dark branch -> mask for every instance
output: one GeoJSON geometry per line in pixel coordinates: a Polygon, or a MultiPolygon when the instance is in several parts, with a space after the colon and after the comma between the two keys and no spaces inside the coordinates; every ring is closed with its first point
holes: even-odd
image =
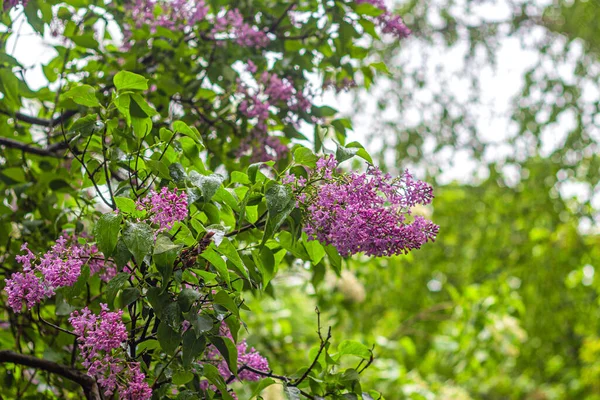
{"type": "Polygon", "coordinates": [[[62,122],[63,123],[68,119],[78,112],[74,110],[69,110],[63,113],[59,116],[53,119],[46,119],[30,116],[19,112],[13,113],[9,112],[5,110],[0,110],[0,113],[4,114],[17,119],[17,120],[34,125],[42,126],[51,128],[57,126],[62,122]]]}
{"type": "Polygon", "coordinates": [[[22,354],[7,350],[0,350],[0,363],[13,363],[38,369],[59,375],[78,384],[83,388],[87,400],[101,400],[99,389],[97,384],[93,378],[83,373],[69,367],[47,360],[41,359],[31,356],[22,354]]]}
{"type": "Polygon", "coordinates": [[[0,145],[10,148],[17,149],[25,152],[42,156],[52,157],[59,158],[64,158],[58,151],[67,148],[66,144],[62,142],[50,146],[46,148],[35,147],[31,145],[15,140],[7,138],[0,137],[0,145]]]}

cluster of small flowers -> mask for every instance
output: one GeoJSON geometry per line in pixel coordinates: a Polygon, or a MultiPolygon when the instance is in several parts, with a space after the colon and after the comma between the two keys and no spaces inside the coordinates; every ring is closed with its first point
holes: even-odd
{"type": "Polygon", "coordinates": [[[187,217],[188,211],[187,194],[183,191],[178,192],[177,188],[170,192],[167,187],[163,187],[159,192],[152,190],[145,198],[137,200],[137,206],[138,210],[145,210],[149,213],[150,221],[159,226],[159,231],[166,231],[170,230],[175,222],[182,221],[187,217]]]}
{"type": "MultiPolygon", "coordinates": [[[[289,151],[286,145],[282,144],[280,140],[267,134],[268,130],[267,121],[269,117],[269,110],[271,106],[285,105],[291,112],[305,112],[310,110],[312,104],[308,97],[304,95],[303,90],[297,90],[290,79],[280,77],[273,73],[264,71],[258,80],[259,86],[258,90],[252,90],[242,82],[238,81],[238,93],[244,97],[239,106],[239,111],[248,118],[257,120],[255,127],[241,144],[238,154],[242,155],[252,149],[252,162],[274,160],[285,157],[289,151]]],[[[248,71],[255,73],[257,69],[253,63],[249,62],[247,67],[248,71]]],[[[290,123],[294,123],[293,114],[288,114],[287,118],[290,123]]]]}
{"type": "Polygon", "coordinates": [[[135,400],[142,400],[151,399],[152,391],[149,386],[144,380],[145,376],[141,371],[139,363],[130,363],[125,360],[122,346],[127,340],[127,330],[122,321],[122,310],[115,312],[109,312],[106,304],[101,304],[101,315],[94,315],[87,307],[79,311],[75,311],[69,316],[69,321],[74,328],[74,332],[78,336],[79,348],[83,358],[82,365],[88,369],[88,375],[96,379],[102,389],[105,396],[110,397],[117,390],[120,399],[135,400]]]}
{"type": "MultiPolygon", "coordinates": [[[[424,182],[415,180],[407,170],[401,177],[393,179],[389,174],[383,174],[377,167],[370,167],[366,173],[359,174],[355,173],[345,174],[334,178],[333,173],[337,165],[332,155],[318,160],[316,169],[311,176],[311,180],[324,180],[325,184],[303,188],[305,182],[294,182],[297,188],[302,188],[302,192],[297,198],[299,205],[306,213],[304,230],[311,240],[318,240],[325,244],[330,244],[337,248],[341,255],[346,256],[361,252],[374,256],[388,256],[408,253],[411,249],[417,249],[427,242],[435,240],[439,227],[430,221],[418,215],[411,215],[411,208],[418,204],[427,205],[433,200],[432,187],[424,182]]],[[[289,183],[292,179],[287,177],[285,181],[289,183]]]]}
{"type": "Polygon", "coordinates": [[[407,37],[411,34],[411,30],[405,25],[401,17],[390,12],[388,8],[385,4],[384,0],[356,0],[357,4],[367,3],[372,5],[383,11],[376,19],[384,33],[389,33],[395,35],[399,40],[407,37]]]}
{"type": "Polygon", "coordinates": [[[4,3],[4,9],[5,11],[10,9],[20,4],[21,4],[25,7],[27,4],[28,0],[5,0],[4,3]]]}
{"type": "Polygon", "coordinates": [[[235,43],[243,47],[252,47],[259,48],[266,47],[269,43],[269,39],[266,33],[251,25],[245,22],[242,15],[238,9],[231,9],[233,10],[223,11],[216,17],[213,29],[213,35],[216,35],[225,33],[233,39],[235,43]]]}
{"type": "Polygon", "coordinates": [[[88,263],[91,273],[99,273],[103,280],[108,281],[116,274],[116,266],[111,262],[105,261],[95,245],[79,244],[75,237],[64,233],[50,250],[42,256],[38,264],[34,264],[36,257],[29,249],[26,242],[22,245],[21,250],[27,253],[23,255],[17,255],[16,259],[23,267],[23,271],[14,273],[6,281],[5,289],[8,296],[8,303],[15,312],[21,312],[24,301],[29,310],[46,298],[53,296],[57,288],[73,285],[79,277],[83,266],[88,263]]]}
{"type": "MultiPolygon", "coordinates": [[[[263,376],[243,367],[246,366],[258,371],[265,372],[269,372],[269,365],[267,359],[259,354],[254,348],[249,348],[245,339],[237,344],[238,362],[238,374],[239,380],[254,381],[260,380],[263,376]]],[[[229,369],[226,362],[215,347],[212,346],[208,348],[206,358],[212,362],[215,362],[218,370],[223,379],[227,382],[231,379],[233,375],[229,369]]],[[[228,338],[233,341],[233,338],[227,325],[223,323],[220,328],[220,334],[228,338]]],[[[201,383],[201,387],[204,391],[208,388],[215,390],[217,389],[211,386],[206,380],[201,383]]]]}
{"type": "Polygon", "coordinates": [[[205,19],[209,11],[209,9],[204,0],[137,0],[125,3],[125,11],[134,19],[137,29],[147,24],[153,33],[158,26],[168,29],[173,30],[181,29],[187,26],[192,26],[205,19]],[[160,12],[155,11],[160,10],[160,12]]]}

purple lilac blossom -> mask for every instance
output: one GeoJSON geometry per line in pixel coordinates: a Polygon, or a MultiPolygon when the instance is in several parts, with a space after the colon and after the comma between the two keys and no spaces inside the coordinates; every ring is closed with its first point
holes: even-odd
{"type": "MultiPolygon", "coordinates": [[[[5,289],[8,296],[8,302],[14,312],[22,312],[23,301],[29,310],[46,298],[53,296],[57,288],[73,285],[80,276],[82,267],[87,263],[90,267],[91,273],[98,273],[103,280],[108,281],[117,273],[116,266],[111,261],[105,261],[95,245],[79,244],[75,236],[70,235],[65,232],[48,251],[40,258],[39,263],[35,264],[36,257],[29,249],[26,242],[22,245],[21,250],[25,251],[26,255],[18,255],[14,258],[23,266],[23,272],[12,273],[11,278],[7,279],[5,289]]],[[[79,237],[88,237],[83,234],[79,237]]]]}
{"type": "Polygon", "coordinates": [[[149,214],[151,222],[159,226],[159,231],[166,231],[170,230],[175,222],[182,221],[187,217],[188,213],[187,194],[183,191],[178,192],[177,188],[170,192],[167,187],[163,187],[159,192],[152,190],[145,198],[138,200],[137,204],[138,210],[146,210],[149,214]]]}
{"type": "Polygon", "coordinates": [[[310,239],[335,246],[341,255],[346,256],[361,252],[373,256],[386,256],[406,254],[413,249],[417,249],[427,242],[435,240],[439,227],[430,221],[420,216],[412,216],[410,209],[418,204],[425,205],[431,203],[433,196],[432,187],[424,182],[413,179],[412,175],[407,171],[399,178],[394,179],[388,174],[383,174],[377,167],[369,167],[368,171],[362,174],[352,173],[333,178],[333,172],[336,167],[336,163],[332,156],[318,159],[315,175],[324,179],[325,183],[316,187],[311,195],[298,197],[299,205],[306,211],[306,221],[304,229],[310,239]]]}
{"type": "Polygon", "coordinates": [[[101,304],[101,311],[100,315],[93,314],[87,307],[79,311],[75,311],[70,315],[69,320],[74,329],[74,333],[78,336],[79,349],[83,358],[82,365],[88,369],[88,375],[96,379],[102,389],[105,396],[112,396],[114,392],[119,392],[119,399],[126,400],[146,400],[151,398],[152,392],[148,384],[144,381],[145,375],[141,372],[139,363],[127,363],[123,347],[128,337],[125,325],[122,321],[122,310],[115,312],[109,311],[106,304],[101,304]]]}
{"type": "MultiPolygon", "coordinates": [[[[275,160],[283,158],[288,154],[289,149],[279,138],[269,135],[267,122],[270,116],[269,111],[271,107],[287,107],[288,111],[285,121],[293,124],[299,112],[307,112],[312,106],[311,102],[302,90],[295,88],[292,79],[282,78],[273,73],[263,72],[257,80],[258,89],[251,88],[239,80],[237,93],[243,96],[238,109],[245,116],[250,119],[256,119],[255,127],[242,142],[238,151],[238,156],[250,152],[252,162],[275,160]]],[[[255,73],[257,67],[253,64],[249,65],[248,70],[255,73]]]]}
{"type": "Polygon", "coordinates": [[[384,12],[375,18],[384,33],[391,33],[399,39],[403,39],[411,35],[411,31],[404,23],[401,17],[390,12],[388,8],[385,4],[384,0],[356,0],[356,4],[368,3],[384,12]]]}
{"type": "Polygon", "coordinates": [[[207,15],[209,10],[204,0],[172,0],[168,1],[162,0],[134,0],[136,1],[126,2],[125,10],[135,22],[137,29],[144,25],[148,25],[153,33],[158,26],[171,30],[176,30],[185,28],[187,26],[193,26],[197,23],[204,20],[207,15]],[[157,6],[160,12],[156,13],[157,6]]]}
{"type": "MultiPolygon", "coordinates": [[[[269,371],[269,365],[267,359],[259,354],[257,350],[253,348],[248,348],[245,338],[237,344],[238,362],[238,374],[239,380],[254,381],[260,380],[262,376],[243,367],[246,366],[265,373],[269,371]]],[[[214,346],[210,346],[207,350],[206,358],[216,365],[219,372],[225,381],[231,379],[233,375],[229,369],[226,362],[214,346]]],[[[226,337],[233,341],[233,338],[227,325],[223,323],[220,328],[220,335],[226,337]]],[[[211,386],[207,382],[202,385],[203,390],[210,388],[215,391],[217,389],[211,386]]]]}
{"type": "Polygon", "coordinates": [[[238,9],[233,9],[227,11],[216,17],[213,29],[213,34],[220,34],[224,33],[232,36],[235,43],[243,47],[252,47],[259,48],[266,47],[270,41],[266,33],[251,25],[245,22],[242,15],[238,9]]]}

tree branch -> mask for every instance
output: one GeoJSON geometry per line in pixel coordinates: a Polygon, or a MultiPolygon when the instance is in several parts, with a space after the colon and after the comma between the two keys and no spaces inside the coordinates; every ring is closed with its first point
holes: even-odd
{"type": "Polygon", "coordinates": [[[34,125],[42,126],[51,128],[57,126],[62,122],[64,122],[78,112],[74,110],[68,110],[57,117],[53,119],[45,119],[31,116],[18,112],[14,113],[4,110],[0,109],[0,113],[16,119],[20,121],[34,125]]]}
{"type": "Polygon", "coordinates": [[[6,147],[20,150],[25,152],[42,156],[52,157],[59,158],[63,158],[63,155],[59,154],[58,150],[66,149],[67,147],[65,143],[61,142],[50,146],[46,148],[35,147],[25,143],[15,140],[8,138],[0,137],[0,145],[6,147]]]}
{"type": "Polygon", "coordinates": [[[8,350],[0,350],[0,363],[12,363],[26,366],[38,369],[59,375],[80,385],[83,389],[87,400],[101,400],[99,389],[95,380],[91,377],[81,372],[63,365],[50,361],[31,356],[18,353],[8,350]]]}

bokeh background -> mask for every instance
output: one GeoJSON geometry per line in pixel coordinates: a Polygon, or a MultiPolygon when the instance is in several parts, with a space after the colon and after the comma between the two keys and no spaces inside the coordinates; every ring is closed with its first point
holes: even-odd
{"type": "MultiPolygon", "coordinates": [[[[356,126],[349,138],[362,141],[384,169],[395,173],[409,167],[434,185],[436,197],[432,207],[415,210],[431,217],[441,227],[438,241],[406,256],[378,260],[362,258],[345,261],[341,277],[299,264],[279,275],[274,290],[286,295],[248,300],[253,313],[245,315],[252,336],[248,339],[268,357],[274,370],[292,375],[296,366],[310,362],[309,352],[317,343],[315,306],[320,309],[323,326],[332,325],[334,336],[353,338],[375,347],[376,360],[366,372],[367,384],[384,392],[387,399],[600,399],[600,281],[594,272],[600,263],[600,157],[600,1],[413,0],[394,4],[415,34],[401,43],[390,41],[376,48],[389,66],[389,78],[376,80],[370,91],[327,92],[322,103],[339,105],[356,126]]],[[[42,76],[41,65],[55,57],[40,39],[24,23],[13,52],[27,66],[29,83],[42,76]]],[[[274,386],[267,399],[283,398],[274,386]]]]}
{"type": "Polygon", "coordinates": [[[378,49],[390,67],[390,78],[376,83],[371,96],[359,92],[338,94],[336,100],[355,122],[355,139],[363,140],[382,166],[395,173],[409,166],[434,184],[436,197],[432,208],[420,210],[441,226],[438,241],[406,256],[383,260],[361,259],[349,261],[342,276],[313,276],[300,265],[281,278],[280,288],[290,294],[266,304],[249,319],[253,329],[278,340],[264,344],[284,369],[298,358],[308,360],[307,353],[297,349],[316,344],[313,307],[318,306],[335,332],[353,333],[356,339],[375,345],[376,362],[366,373],[371,384],[384,392],[387,399],[600,399],[600,350],[599,299],[600,281],[595,272],[600,262],[600,161],[598,144],[600,140],[600,0],[550,1],[420,0],[396,4],[415,34],[402,43],[390,43],[378,49]]]}

